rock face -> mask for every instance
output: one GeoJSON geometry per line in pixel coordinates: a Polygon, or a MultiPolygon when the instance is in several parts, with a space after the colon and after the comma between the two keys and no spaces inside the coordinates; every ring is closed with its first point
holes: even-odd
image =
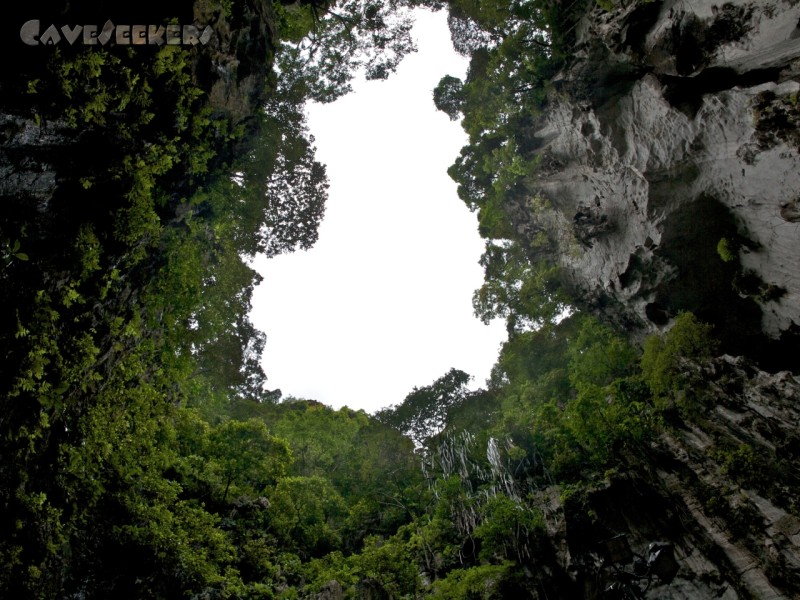
{"type": "Polygon", "coordinates": [[[800,523],[796,493],[800,486],[800,382],[787,369],[797,372],[797,342],[800,329],[800,27],[800,4],[792,1],[665,2],[621,3],[610,13],[595,6],[577,22],[573,57],[557,77],[547,107],[529,133],[539,165],[526,184],[528,194],[508,210],[518,233],[536,253],[535,236],[546,230],[567,284],[585,307],[639,337],[668,328],[679,311],[688,310],[713,325],[728,354],[703,364],[684,364],[689,382],[658,442],[632,458],[631,469],[579,497],[548,501],[550,535],[559,565],[586,598],[598,597],[615,575],[587,542],[625,533],[634,551],[644,554],[650,541],[672,542],[680,568],[672,585],[651,587],[647,598],[797,598],[800,591],[800,523]],[[738,355],[754,356],[767,370],[738,355]]]}
{"type": "Polygon", "coordinates": [[[800,68],[800,5],[791,1],[718,3],[706,0],[630,3],[609,13],[595,7],[578,23],[574,58],[560,74],[548,108],[531,133],[542,162],[528,186],[532,201],[512,211],[518,231],[524,233],[536,219],[554,219],[532,208],[546,199],[562,225],[549,230],[573,232],[555,241],[568,285],[595,311],[640,335],[664,328],[680,310],[689,310],[715,325],[728,350],[737,353],[764,346],[763,339],[786,340],[797,334],[800,311],[800,271],[797,258],[800,247],[800,143],[797,133],[800,68]],[[724,261],[720,242],[731,250],[724,261]]]}
{"type": "MultiPolygon", "coordinates": [[[[572,497],[543,491],[540,505],[545,508],[554,562],[550,569],[568,574],[574,583],[571,597],[603,598],[602,591],[619,578],[598,550],[598,541],[624,533],[633,552],[646,557],[649,542],[672,543],[678,568],[675,578],[667,585],[654,578],[647,599],[749,598],[768,599],[795,599],[800,591],[800,522],[798,504],[800,441],[800,382],[788,372],[769,374],[754,367],[748,360],[725,355],[703,364],[685,363],[687,376],[696,380],[689,398],[683,398],[683,414],[691,418],[676,417],[669,430],[631,462],[633,467],[622,474],[613,475],[586,494],[572,497]]],[[[620,567],[631,573],[631,563],[620,567]]]]}

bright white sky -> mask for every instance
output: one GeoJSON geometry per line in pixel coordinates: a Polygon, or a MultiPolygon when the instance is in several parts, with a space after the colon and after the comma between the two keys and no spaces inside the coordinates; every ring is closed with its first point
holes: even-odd
{"type": "Polygon", "coordinates": [[[483,248],[475,217],[457,197],[456,186],[445,172],[467,140],[459,125],[435,109],[431,92],[444,74],[464,77],[467,62],[452,50],[444,11],[436,14],[418,11],[414,33],[420,50],[403,61],[397,73],[384,82],[359,82],[354,92],[332,104],[309,106],[308,125],[316,139],[317,159],[326,164],[330,183],[329,198],[317,245],[309,251],[255,261],[255,267],[265,278],[254,294],[252,320],[268,337],[263,363],[270,389],[280,388],[284,395],[314,399],[335,407],[345,406],[370,411],[401,402],[413,387],[427,386],[454,366],[473,375],[473,387],[483,386],[506,334],[501,322],[487,327],[474,317],[470,298],[482,281],[482,270],[477,263],[483,248]]]}

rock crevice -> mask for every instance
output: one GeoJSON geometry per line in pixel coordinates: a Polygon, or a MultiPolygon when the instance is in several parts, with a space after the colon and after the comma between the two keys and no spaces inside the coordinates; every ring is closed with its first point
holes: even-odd
{"type": "Polygon", "coordinates": [[[792,3],[702,2],[632,3],[607,13],[595,7],[578,23],[574,59],[555,79],[556,91],[530,134],[539,142],[534,153],[542,156],[541,169],[527,182],[531,198],[544,197],[573,224],[573,237],[585,250],[577,254],[563,243],[557,256],[569,286],[594,310],[642,335],[665,328],[679,311],[691,310],[715,324],[729,351],[739,353],[746,347],[794,337],[799,325],[800,289],[795,260],[800,246],[796,205],[800,192],[800,152],[794,136],[800,77],[800,38],[797,34],[800,7],[792,3]],[[715,249],[722,238],[738,239],[735,260],[725,263],[715,249]],[[747,276],[755,276],[758,282],[742,285],[747,276]]]}

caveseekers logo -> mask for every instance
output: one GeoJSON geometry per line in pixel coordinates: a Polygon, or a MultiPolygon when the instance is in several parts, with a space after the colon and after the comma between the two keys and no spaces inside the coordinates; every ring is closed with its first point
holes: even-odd
{"type": "Polygon", "coordinates": [[[211,26],[207,26],[201,31],[196,25],[179,25],[175,24],[159,25],[115,25],[110,19],[100,28],[96,25],[65,25],[58,27],[51,23],[43,32],[40,20],[30,20],[23,24],[20,30],[20,39],[26,44],[32,46],[82,43],[84,45],[99,45],[104,46],[113,40],[116,45],[188,45],[207,44],[214,34],[211,26]]]}

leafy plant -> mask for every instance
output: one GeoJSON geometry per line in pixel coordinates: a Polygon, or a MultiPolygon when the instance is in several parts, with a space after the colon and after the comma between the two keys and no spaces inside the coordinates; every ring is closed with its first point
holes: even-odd
{"type": "Polygon", "coordinates": [[[645,343],[641,363],[643,377],[653,394],[658,397],[663,397],[679,389],[685,381],[681,374],[682,360],[699,360],[711,358],[719,344],[711,335],[712,326],[701,323],[692,313],[684,312],[677,316],[672,328],[663,336],[655,335],[648,338],[645,343]]]}
{"type": "Polygon", "coordinates": [[[0,248],[0,261],[2,261],[4,268],[8,268],[15,260],[24,261],[28,261],[30,257],[25,253],[20,251],[21,245],[19,240],[17,238],[12,245],[8,239],[2,241],[2,248],[0,248]]]}
{"type": "Polygon", "coordinates": [[[731,262],[735,260],[737,256],[738,249],[735,243],[730,238],[722,237],[717,244],[716,249],[719,256],[724,262],[731,262]]]}

